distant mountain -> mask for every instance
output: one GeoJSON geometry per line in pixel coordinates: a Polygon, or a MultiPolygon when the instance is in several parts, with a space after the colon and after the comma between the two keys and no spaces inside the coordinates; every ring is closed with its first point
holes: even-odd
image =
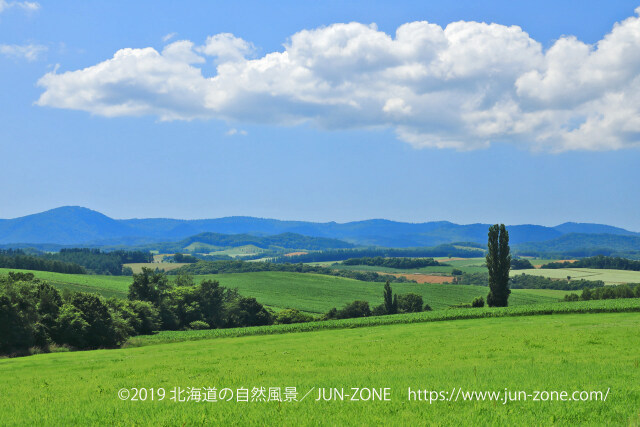
{"type": "Polygon", "coordinates": [[[522,254],[541,254],[546,253],[550,254],[557,253],[573,254],[575,256],[589,256],[597,254],[608,255],[630,253],[634,253],[640,251],[640,236],[636,235],[606,234],[596,234],[570,233],[557,238],[542,242],[531,242],[519,244],[514,247],[515,251],[522,254]]]}
{"type": "Polygon", "coordinates": [[[110,218],[98,212],[81,207],[63,207],[40,213],[9,220],[0,220],[0,243],[43,243],[68,244],[80,243],[116,237],[127,237],[134,236],[136,231],[129,226],[119,221],[110,218]]]}
{"type": "MultiPolygon", "coordinates": [[[[11,245],[46,244],[96,246],[141,245],[150,243],[178,241],[203,233],[215,233],[228,235],[241,234],[262,237],[290,233],[317,238],[336,239],[353,245],[364,246],[409,247],[432,246],[462,241],[486,244],[488,224],[459,225],[446,221],[419,223],[408,223],[379,219],[342,223],[331,222],[319,223],[300,221],[286,221],[249,217],[229,217],[213,219],[187,220],[158,218],[115,220],[93,210],[77,206],[59,208],[37,214],[14,219],[0,220],[0,243],[4,246],[11,245]]],[[[512,245],[530,242],[541,242],[559,238],[568,234],[605,234],[623,236],[640,236],[640,234],[612,226],[596,224],[567,223],[554,227],[536,225],[516,225],[508,226],[512,245]]]]}
{"type": "Polygon", "coordinates": [[[584,223],[568,222],[554,227],[554,229],[564,234],[572,233],[585,234],[608,234],[632,236],[634,235],[638,236],[639,234],[617,227],[607,225],[584,223]]]}

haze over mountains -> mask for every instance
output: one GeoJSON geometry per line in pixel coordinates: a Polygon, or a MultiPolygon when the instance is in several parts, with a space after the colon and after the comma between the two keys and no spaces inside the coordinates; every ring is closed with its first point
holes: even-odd
{"type": "MultiPolygon", "coordinates": [[[[418,223],[408,223],[377,219],[344,223],[319,223],[300,221],[286,221],[248,217],[231,217],[196,220],[163,219],[159,218],[117,220],[83,207],[72,206],[57,208],[44,212],[13,219],[0,220],[0,244],[45,244],[94,246],[111,245],[132,245],[183,239],[204,232],[227,234],[247,234],[257,236],[266,236],[284,233],[296,233],[306,236],[338,239],[351,244],[365,246],[405,247],[432,246],[446,243],[465,242],[486,243],[488,224],[460,225],[445,221],[418,223]]],[[[552,227],[533,225],[508,225],[511,243],[515,245],[558,240],[563,242],[575,240],[577,235],[582,240],[589,234],[589,244],[598,247],[600,241],[611,241],[622,242],[629,247],[640,247],[640,234],[616,227],[598,224],[567,223],[552,227]]]]}

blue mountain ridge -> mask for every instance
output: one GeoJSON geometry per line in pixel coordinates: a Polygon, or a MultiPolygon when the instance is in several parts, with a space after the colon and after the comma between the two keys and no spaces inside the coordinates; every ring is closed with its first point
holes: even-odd
{"type": "MultiPolygon", "coordinates": [[[[291,221],[239,216],[210,219],[186,220],[163,218],[137,219],[114,219],[93,210],[77,206],[65,206],[43,212],[18,218],[0,220],[0,244],[26,244],[31,243],[69,245],[109,245],[150,242],[175,241],[206,232],[225,234],[247,234],[259,236],[266,236],[284,233],[294,233],[312,237],[339,239],[352,244],[366,246],[405,247],[430,246],[463,241],[467,242],[486,243],[488,224],[474,224],[460,225],[445,221],[437,221],[421,223],[409,223],[378,219],[341,223],[331,222],[321,223],[302,221],[291,221]]],[[[572,234],[601,234],[640,237],[639,233],[607,225],[569,222],[553,227],[529,224],[508,226],[511,244],[542,242],[572,234]]]]}

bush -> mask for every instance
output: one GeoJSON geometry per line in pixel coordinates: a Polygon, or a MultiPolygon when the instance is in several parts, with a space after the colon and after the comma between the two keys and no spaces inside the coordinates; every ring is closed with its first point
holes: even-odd
{"type": "Polygon", "coordinates": [[[315,319],[311,316],[303,313],[296,309],[285,309],[278,313],[275,317],[275,324],[288,324],[309,322],[315,319]]]}
{"type": "Polygon", "coordinates": [[[530,261],[527,259],[512,258],[510,265],[510,269],[515,270],[532,269],[534,268],[530,261]]]}
{"type": "Polygon", "coordinates": [[[210,325],[205,322],[201,321],[194,321],[189,324],[189,329],[194,330],[204,330],[211,329],[210,325]]]}
{"type": "Polygon", "coordinates": [[[233,299],[226,309],[226,327],[234,327],[257,326],[269,325],[273,323],[273,317],[255,298],[238,296],[233,299]]]}
{"type": "Polygon", "coordinates": [[[408,293],[399,295],[398,296],[398,308],[401,313],[408,313],[419,312],[423,311],[423,306],[424,304],[422,296],[414,293],[408,293]]]}
{"type": "Polygon", "coordinates": [[[368,317],[372,315],[369,304],[367,301],[356,300],[351,303],[346,305],[343,309],[340,310],[332,309],[325,315],[325,319],[342,319],[364,317],[368,317]]]}
{"type": "Polygon", "coordinates": [[[451,272],[451,275],[456,276],[460,276],[464,274],[462,270],[454,268],[451,272]]]}
{"type": "Polygon", "coordinates": [[[384,304],[381,304],[373,308],[372,312],[372,316],[380,316],[389,314],[387,312],[384,304]]]}
{"type": "Polygon", "coordinates": [[[475,308],[484,307],[485,303],[484,298],[482,297],[476,297],[472,302],[471,306],[475,308]]]}

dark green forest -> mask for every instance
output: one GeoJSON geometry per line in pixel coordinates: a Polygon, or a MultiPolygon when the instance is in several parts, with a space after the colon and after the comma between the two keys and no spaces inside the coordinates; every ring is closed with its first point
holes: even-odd
{"type": "Polygon", "coordinates": [[[582,268],[605,269],[640,271],[640,261],[631,260],[619,257],[611,257],[600,255],[599,256],[584,258],[574,262],[555,262],[543,265],[541,268],[548,269],[573,268],[582,268]]]}
{"type": "MultiPolygon", "coordinates": [[[[567,290],[578,290],[588,288],[603,287],[605,284],[601,281],[590,281],[582,279],[578,280],[552,279],[540,276],[522,274],[512,276],[509,280],[509,287],[513,289],[544,289],[567,290]]],[[[454,278],[454,284],[484,286],[488,286],[488,273],[466,273],[454,278]]]]}

